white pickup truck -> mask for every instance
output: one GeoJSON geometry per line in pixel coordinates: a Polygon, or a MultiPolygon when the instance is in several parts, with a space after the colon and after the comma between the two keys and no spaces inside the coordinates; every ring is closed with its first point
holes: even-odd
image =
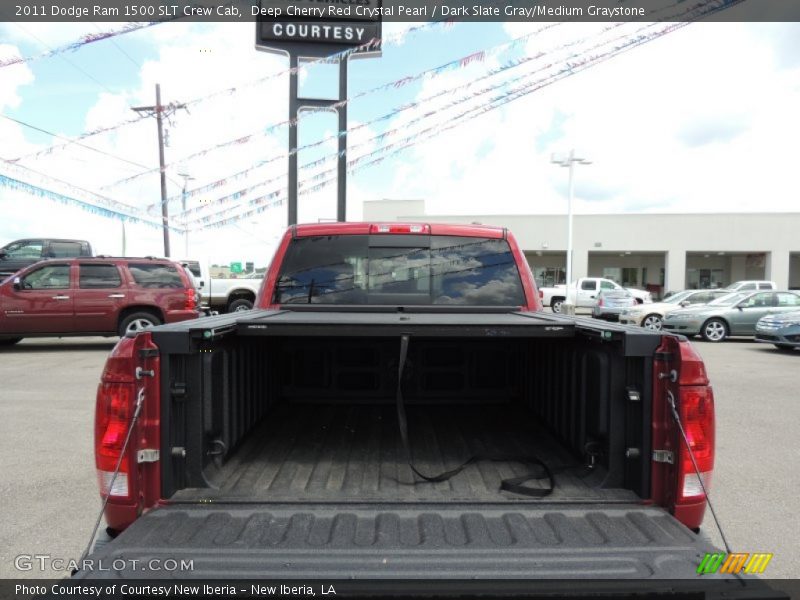
{"type": "Polygon", "coordinates": [[[251,309],[261,285],[263,277],[252,274],[246,274],[233,278],[212,278],[207,268],[201,261],[193,260],[181,260],[180,263],[190,271],[194,277],[201,303],[207,306],[212,310],[222,313],[229,312],[237,312],[251,309]]]}
{"type": "MultiPolygon", "coordinates": [[[[639,304],[652,302],[650,292],[633,288],[624,288],[612,280],[593,277],[584,277],[579,279],[570,286],[576,307],[587,308],[594,306],[598,292],[602,290],[626,290],[630,292],[639,304]]],[[[562,305],[566,300],[567,294],[567,285],[562,284],[552,287],[543,287],[538,289],[543,306],[550,306],[555,313],[560,313],[562,305]]]]}

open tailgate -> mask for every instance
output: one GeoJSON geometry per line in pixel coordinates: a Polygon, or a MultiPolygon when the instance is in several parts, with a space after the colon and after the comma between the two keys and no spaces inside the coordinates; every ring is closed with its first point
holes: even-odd
{"type": "MultiPolygon", "coordinates": [[[[137,569],[76,574],[80,577],[152,578],[165,576],[209,579],[448,580],[507,580],[508,589],[530,590],[531,580],[554,579],[586,579],[649,580],[640,591],[692,589],[710,580],[708,575],[698,576],[696,570],[705,553],[717,551],[660,508],[637,505],[500,505],[477,504],[363,505],[295,504],[231,504],[219,505],[175,504],[161,507],[144,515],[112,542],[97,550],[90,558],[111,565],[116,559],[137,560],[137,569]],[[192,560],[192,570],[154,573],[140,568],[152,559],[192,560]]],[[[740,581],[716,581],[734,592],[742,587],[740,581]]],[[[619,588],[639,590],[634,580],[619,588]]],[[[574,580],[570,590],[582,585],[574,580]]]]}

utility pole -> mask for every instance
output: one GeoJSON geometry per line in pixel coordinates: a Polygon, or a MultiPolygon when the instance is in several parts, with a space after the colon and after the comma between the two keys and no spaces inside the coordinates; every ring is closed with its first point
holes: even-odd
{"type": "Polygon", "coordinates": [[[577,157],[573,148],[566,158],[557,158],[555,155],[551,156],[551,162],[558,165],[569,169],[568,184],[568,223],[567,246],[566,277],[566,300],[564,304],[567,314],[574,314],[574,304],[572,296],[572,275],[573,253],[573,213],[572,209],[574,193],[574,167],[576,164],[583,165],[588,165],[592,162],[584,158],[577,157]]]}
{"type": "Polygon", "coordinates": [[[171,104],[165,107],[161,103],[161,99],[160,84],[156,84],[156,104],[152,106],[133,107],[132,109],[138,113],[146,112],[156,116],[158,134],[160,178],[162,218],[162,223],[165,257],[170,258],[169,219],[167,196],[164,150],[163,121],[164,113],[168,111],[170,114],[176,110],[186,108],[185,104],[171,104]]]}

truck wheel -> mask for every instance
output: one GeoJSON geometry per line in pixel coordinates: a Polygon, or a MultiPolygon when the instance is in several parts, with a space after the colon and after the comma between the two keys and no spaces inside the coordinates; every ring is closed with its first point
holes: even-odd
{"type": "Polygon", "coordinates": [[[0,339],[0,347],[6,347],[11,346],[17,343],[23,339],[22,337],[17,337],[15,338],[8,338],[0,339]]]}
{"type": "Polygon", "coordinates": [[[720,342],[726,339],[728,335],[728,326],[722,319],[712,318],[707,321],[702,327],[701,332],[703,339],[710,342],[720,342]]]}
{"type": "Polygon", "coordinates": [[[161,324],[161,320],[153,314],[148,312],[136,312],[125,317],[119,324],[118,333],[120,337],[124,337],[129,333],[136,333],[150,327],[156,326],[161,324]]]}
{"type": "Polygon", "coordinates": [[[649,330],[658,331],[662,331],[662,319],[660,315],[656,314],[649,314],[643,319],[642,323],[642,327],[649,330]]]}
{"type": "Polygon", "coordinates": [[[239,312],[251,310],[253,307],[253,303],[249,299],[242,298],[232,301],[228,308],[228,312],[239,312]]]}
{"type": "Polygon", "coordinates": [[[551,308],[554,313],[561,313],[562,305],[565,299],[563,298],[553,298],[551,301],[551,308]]]}

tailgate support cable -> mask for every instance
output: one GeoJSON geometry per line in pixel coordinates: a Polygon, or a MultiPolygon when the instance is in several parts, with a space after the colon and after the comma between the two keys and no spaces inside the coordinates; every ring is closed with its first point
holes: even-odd
{"type": "Polygon", "coordinates": [[[531,472],[522,476],[501,480],[500,489],[509,492],[534,497],[545,497],[552,493],[555,486],[554,476],[551,470],[544,462],[533,456],[521,457],[495,455],[491,456],[474,455],[457,467],[434,476],[428,476],[422,473],[414,466],[409,442],[407,419],[402,392],[402,381],[407,355],[410,338],[409,334],[403,334],[401,338],[396,399],[397,416],[401,439],[407,462],[413,473],[424,481],[433,483],[446,481],[459,473],[468,466],[481,461],[514,462],[532,464],[541,468],[549,482],[549,488],[537,488],[524,485],[528,481],[544,479],[541,472],[531,472]]]}
{"type": "Polygon", "coordinates": [[[101,522],[110,497],[110,493],[116,480],[131,437],[143,405],[144,395],[144,388],[140,388],[137,397],[133,416],[129,425],[123,446],[113,474],[109,483],[107,491],[88,543],[80,558],[79,565],[83,563],[90,551],[101,522]]]}
{"type": "Polygon", "coordinates": [[[715,511],[709,494],[698,466],[692,449],[676,408],[675,397],[671,390],[667,390],[667,396],[672,416],[679,428],[681,435],[690,457],[699,482],[706,498],[707,503],[726,550],[730,555],[732,552],[715,511]]]}

